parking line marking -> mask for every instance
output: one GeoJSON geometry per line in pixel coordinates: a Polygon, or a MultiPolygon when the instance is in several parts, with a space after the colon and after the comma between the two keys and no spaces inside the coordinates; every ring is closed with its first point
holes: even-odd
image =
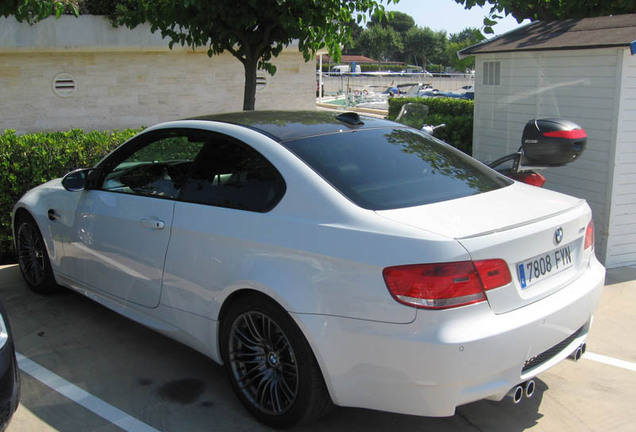
{"type": "Polygon", "coordinates": [[[101,417],[122,429],[128,432],[161,432],[156,429],[146,424],[80,388],[28,358],[16,352],[19,368],[24,372],[57,392],[101,417]]]}
{"type": "Polygon", "coordinates": [[[583,356],[583,358],[593,361],[602,363],[636,372],[636,363],[629,362],[602,355],[589,352],[586,352],[583,356]]]}

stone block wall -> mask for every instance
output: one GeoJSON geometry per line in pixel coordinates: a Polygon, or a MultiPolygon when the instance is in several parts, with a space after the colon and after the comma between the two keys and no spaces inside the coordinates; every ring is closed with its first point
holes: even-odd
{"type": "MultiPolygon", "coordinates": [[[[244,75],[243,65],[229,53],[210,58],[205,51],[178,47],[171,51],[166,41],[159,40],[146,29],[149,36],[143,34],[142,30],[115,29],[98,17],[87,17],[91,22],[88,28],[95,32],[117,33],[117,37],[109,39],[102,36],[92,36],[97,42],[80,43],[69,46],[63,36],[78,20],[65,16],[61,22],[48,20],[29,29],[28,25],[2,19],[0,34],[0,130],[15,129],[19,132],[66,130],[72,128],[105,130],[147,126],[160,122],[207,114],[242,110],[244,75]],[[8,24],[19,29],[12,38],[6,37],[8,24]],[[125,31],[135,36],[134,43],[126,42],[125,31]],[[139,33],[151,39],[139,40],[139,33]],[[46,23],[42,30],[36,27],[46,23]]],[[[274,60],[278,70],[275,76],[260,72],[267,83],[257,89],[256,109],[315,109],[315,75],[313,62],[305,62],[296,47],[290,47],[274,60]]]]}

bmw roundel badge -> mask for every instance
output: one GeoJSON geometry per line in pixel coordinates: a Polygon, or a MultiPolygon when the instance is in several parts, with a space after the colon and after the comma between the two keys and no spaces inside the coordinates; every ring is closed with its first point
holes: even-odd
{"type": "Polygon", "coordinates": [[[563,231],[562,227],[558,227],[560,228],[557,228],[554,235],[554,239],[557,245],[561,243],[563,239],[563,231]]]}

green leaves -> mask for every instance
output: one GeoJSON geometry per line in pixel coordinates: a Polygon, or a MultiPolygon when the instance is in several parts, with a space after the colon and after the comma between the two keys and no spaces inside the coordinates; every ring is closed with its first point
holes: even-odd
{"type": "Polygon", "coordinates": [[[483,21],[484,26],[488,26],[487,27],[496,25],[497,23],[498,22],[487,17],[485,17],[483,21]]]}
{"type": "Polygon", "coordinates": [[[79,17],[79,0],[11,0],[0,3],[0,16],[14,16],[18,21],[33,24],[50,16],[54,16],[59,19],[62,14],[71,14],[79,17]]]}
{"type": "Polygon", "coordinates": [[[417,65],[421,65],[426,69],[431,63],[442,64],[446,64],[446,50],[447,36],[445,31],[434,31],[427,27],[422,28],[418,27],[413,27],[407,31],[404,37],[404,52],[406,56],[406,60],[417,65]]]}
{"type": "Polygon", "coordinates": [[[493,34],[493,27],[502,16],[512,15],[519,23],[526,19],[545,21],[571,19],[578,19],[588,17],[616,15],[636,12],[636,0],[513,0],[454,0],[459,4],[463,4],[467,10],[475,6],[491,5],[489,16],[484,18],[484,33],[493,34]]]}
{"type": "Polygon", "coordinates": [[[388,60],[393,60],[392,55],[403,50],[402,38],[391,26],[383,27],[380,25],[375,25],[363,32],[357,42],[359,48],[367,55],[379,61],[388,60]]]}
{"type": "Polygon", "coordinates": [[[74,169],[93,166],[109,152],[139,131],[133,130],[106,132],[86,132],[76,129],[72,131],[48,133],[36,133],[18,136],[13,130],[6,130],[0,137],[0,170],[3,174],[3,182],[0,182],[0,256],[10,256],[12,241],[10,226],[11,211],[16,201],[28,190],[42,183],[61,176],[74,169]]]}
{"type": "Polygon", "coordinates": [[[462,151],[470,155],[472,154],[473,117],[474,105],[473,100],[467,100],[448,98],[394,98],[389,100],[389,113],[388,118],[394,120],[397,116],[405,103],[419,103],[427,105],[429,109],[426,118],[421,119],[420,124],[438,125],[445,122],[446,126],[435,130],[435,136],[441,139],[462,151]]]}
{"type": "Polygon", "coordinates": [[[377,21],[373,19],[365,30],[360,29],[352,43],[345,46],[346,54],[360,54],[379,60],[401,62],[411,65],[421,66],[430,71],[443,71],[447,65],[460,72],[474,68],[474,59],[460,61],[457,57],[457,51],[485,39],[478,28],[465,28],[459,33],[447,35],[446,31],[435,31],[428,27],[420,27],[413,24],[412,18],[405,14],[393,13],[394,17],[383,21],[377,21]],[[388,35],[395,34],[394,38],[388,35]]]}

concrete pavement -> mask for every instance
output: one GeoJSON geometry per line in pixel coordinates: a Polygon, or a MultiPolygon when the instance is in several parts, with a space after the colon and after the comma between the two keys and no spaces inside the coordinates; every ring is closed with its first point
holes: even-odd
{"type": "MultiPolygon", "coordinates": [[[[10,316],[18,351],[28,359],[37,363],[54,382],[64,382],[56,391],[23,372],[22,403],[9,427],[8,432],[68,432],[133,430],[154,432],[211,431],[255,431],[270,430],[251,419],[233,395],[223,369],[202,355],[130,321],[75,293],[67,292],[52,296],[39,296],[29,291],[23,283],[17,266],[0,266],[0,296],[10,316]],[[105,409],[129,416],[117,426],[115,420],[102,415],[105,409]]],[[[577,363],[566,361],[538,377],[536,396],[521,403],[482,401],[460,407],[455,416],[446,418],[427,418],[340,407],[322,421],[296,429],[303,431],[429,431],[454,432],[499,431],[503,432],[540,431],[596,431],[633,432],[636,428],[633,418],[636,395],[636,296],[636,267],[608,270],[607,285],[588,340],[588,352],[603,357],[585,358],[577,363]]]]}

